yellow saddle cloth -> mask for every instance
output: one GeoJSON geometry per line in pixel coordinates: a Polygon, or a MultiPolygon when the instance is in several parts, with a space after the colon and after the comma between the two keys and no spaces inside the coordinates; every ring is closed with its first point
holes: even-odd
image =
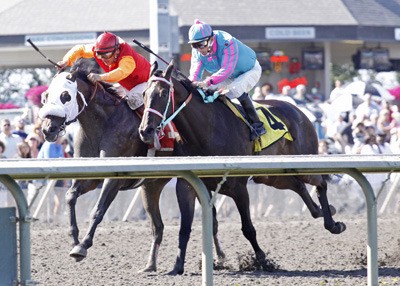
{"type": "MultiPolygon", "coordinates": [[[[266,134],[263,134],[260,138],[260,140],[254,140],[254,152],[258,152],[265,148],[269,146],[278,140],[283,137],[288,140],[293,141],[293,139],[287,128],[285,124],[269,110],[263,106],[257,103],[253,102],[258,114],[259,118],[263,123],[266,130],[266,134]]],[[[228,107],[240,118],[245,121],[244,117],[237,108],[238,107],[229,100],[223,100],[228,107]]]]}

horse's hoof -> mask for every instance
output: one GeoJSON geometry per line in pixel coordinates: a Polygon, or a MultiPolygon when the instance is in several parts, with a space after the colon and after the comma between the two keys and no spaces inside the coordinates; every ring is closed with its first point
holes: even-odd
{"type": "Polygon", "coordinates": [[[342,222],[336,222],[334,226],[329,230],[332,234],[339,234],[345,231],[346,229],[346,225],[342,222]]]}
{"type": "Polygon", "coordinates": [[[174,268],[172,271],[168,272],[168,275],[176,276],[177,275],[182,275],[184,273],[184,269],[183,268],[175,267],[174,268]]]}
{"type": "Polygon", "coordinates": [[[265,261],[266,260],[266,256],[264,252],[262,251],[258,251],[256,254],[256,260],[261,263],[265,261]]]}
{"type": "Polygon", "coordinates": [[[86,258],[87,254],[87,249],[86,249],[80,245],[76,245],[71,251],[69,254],[70,256],[74,258],[76,262],[80,262],[81,261],[85,258],[86,258]]]}
{"type": "Polygon", "coordinates": [[[330,211],[332,216],[334,216],[336,213],[336,208],[334,206],[330,205],[329,204],[330,211]]]}
{"type": "Polygon", "coordinates": [[[147,265],[146,267],[138,271],[138,273],[156,272],[157,270],[156,266],[154,265],[147,265]]]}

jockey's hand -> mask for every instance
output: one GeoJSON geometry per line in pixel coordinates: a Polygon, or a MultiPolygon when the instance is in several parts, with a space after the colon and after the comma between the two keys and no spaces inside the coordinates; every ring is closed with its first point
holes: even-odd
{"type": "Polygon", "coordinates": [[[195,86],[196,86],[204,90],[206,90],[208,87],[207,83],[204,81],[197,81],[199,82],[194,82],[195,86]]]}
{"type": "Polygon", "coordinates": [[[94,73],[90,73],[87,77],[89,81],[93,83],[94,84],[96,84],[96,82],[101,81],[101,76],[98,74],[94,73]]]}
{"type": "Polygon", "coordinates": [[[56,67],[58,71],[62,71],[63,70],[68,66],[66,61],[59,61],[58,63],[57,61],[57,65],[56,67]]]}

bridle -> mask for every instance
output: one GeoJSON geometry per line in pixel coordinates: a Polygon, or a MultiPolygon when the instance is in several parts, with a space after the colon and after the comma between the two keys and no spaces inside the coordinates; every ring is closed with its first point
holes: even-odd
{"type": "Polygon", "coordinates": [[[76,121],[79,116],[85,109],[88,105],[93,99],[94,98],[97,91],[99,85],[100,87],[104,89],[104,87],[98,82],[96,82],[95,86],[93,90],[93,91],[88,99],[89,100],[86,100],[83,94],[77,88],[77,94],[81,95],[77,98],[80,99],[82,103],[80,107],[79,102],[79,100],[77,100],[78,106],[78,112],[76,116],[72,119],[68,121],[64,121],[64,123],[60,125],[59,130],[60,128],[60,130],[58,134],[61,136],[65,135],[66,130],[65,130],[67,126],[76,121]]]}
{"type": "Polygon", "coordinates": [[[172,126],[170,125],[172,120],[176,117],[183,108],[189,103],[192,98],[192,94],[191,91],[188,97],[175,112],[175,106],[174,87],[173,82],[162,77],[152,76],[149,80],[149,84],[156,81],[160,81],[165,83],[169,85],[168,96],[168,101],[163,114],[158,111],[154,109],[149,107],[144,109],[144,115],[148,112],[155,114],[162,119],[160,123],[156,128],[156,132],[158,140],[162,138],[165,135],[163,129],[168,125],[170,126],[170,130],[173,130],[172,126]],[[172,104],[172,114],[167,119],[167,112],[170,106],[172,104]]]}

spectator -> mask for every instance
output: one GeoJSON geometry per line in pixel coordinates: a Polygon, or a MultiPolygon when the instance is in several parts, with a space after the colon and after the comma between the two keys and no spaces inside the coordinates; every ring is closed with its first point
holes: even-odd
{"type": "Polygon", "coordinates": [[[360,154],[361,147],[364,145],[365,141],[366,134],[365,127],[364,123],[359,121],[355,121],[353,125],[354,125],[353,131],[352,134],[354,142],[353,148],[352,149],[352,153],[355,154],[360,154]]]}
{"type": "Polygon", "coordinates": [[[282,92],[276,99],[288,102],[294,105],[296,105],[296,103],[294,99],[290,96],[290,93],[291,87],[287,85],[282,88],[282,92]]]}
{"type": "Polygon", "coordinates": [[[338,98],[343,94],[343,90],[342,81],[338,80],[336,80],[335,83],[335,87],[331,92],[328,100],[330,101],[328,102],[332,102],[338,98]]]}
{"type": "Polygon", "coordinates": [[[73,157],[73,152],[72,152],[70,147],[70,143],[67,137],[62,137],[61,142],[62,147],[64,156],[65,158],[69,158],[73,157]]]}
{"type": "Polygon", "coordinates": [[[16,134],[12,134],[11,124],[9,119],[3,119],[1,122],[1,128],[0,139],[5,145],[5,150],[3,151],[3,155],[7,158],[14,158],[17,154],[17,147],[18,143],[22,142],[22,138],[16,134]]]}
{"type": "MultiPolygon", "coordinates": [[[[377,139],[375,135],[368,135],[365,140],[365,144],[361,147],[360,154],[365,155],[372,155],[383,154],[383,152],[378,145],[377,139]]],[[[380,173],[381,174],[365,174],[365,176],[370,183],[373,189],[375,190],[379,190],[383,185],[388,175],[384,174],[380,173]]]]}
{"type": "Polygon", "coordinates": [[[31,158],[37,158],[39,151],[40,138],[36,133],[32,132],[27,135],[26,141],[28,144],[30,148],[31,158]]]}
{"type": "MultiPolygon", "coordinates": [[[[56,158],[64,158],[64,154],[63,149],[61,142],[62,138],[59,137],[55,142],[51,142],[45,141],[42,146],[37,157],[41,159],[56,158]]],[[[53,219],[56,221],[61,213],[61,203],[65,189],[65,180],[57,180],[54,190],[53,203],[54,201],[53,210],[53,219]]]]}
{"type": "Polygon", "coordinates": [[[273,85],[267,82],[261,86],[261,94],[264,99],[268,99],[272,97],[274,97],[273,90],[273,85]]]}
{"type": "Polygon", "coordinates": [[[296,86],[296,92],[293,96],[293,98],[297,104],[304,104],[308,102],[312,102],[312,97],[306,93],[306,87],[304,84],[300,84],[296,86]]]}
{"type": "Polygon", "coordinates": [[[25,131],[25,120],[21,117],[16,117],[15,120],[15,128],[13,132],[12,133],[17,135],[21,137],[24,141],[26,139],[27,135],[27,133],[25,131]]]}
{"type": "Polygon", "coordinates": [[[270,83],[266,82],[261,87],[257,87],[259,91],[256,95],[256,92],[253,96],[253,99],[256,100],[263,100],[274,99],[278,99],[278,96],[277,96],[272,93],[273,89],[273,87],[270,83]]]}
{"type": "Polygon", "coordinates": [[[311,90],[310,100],[317,103],[322,102],[324,97],[320,92],[317,87],[313,87],[311,90]]]}
{"type": "Polygon", "coordinates": [[[346,140],[344,139],[342,135],[344,130],[347,126],[347,122],[344,121],[344,116],[341,112],[337,118],[337,120],[332,122],[332,124],[328,125],[326,131],[326,137],[331,138],[334,140],[336,149],[341,150],[341,153],[345,153],[346,140]]]}
{"type": "Polygon", "coordinates": [[[371,114],[375,113],[379,115],[380,109],[379,105],[376,102],[372,100],[372,96],[369,92],[364,95],[364,102],[359,105],[356,109],[355,112],[357,120],[361,120],[362,121],[366,119],[370,119],[371,114]]]}
{"type": "MultiPolygon", "coordinates": [[[[17,155],[14,157],[17,158],[22,159],[27,158],[31,158],[30,147],[26,141],[21,141],[23,142],[18,143],[17,148],[17,155]]],[[[30,181],[22,180],[18,180],[18,183],[22,190],[23,189],[27,189],[28,187],[28,183],[30,183],[30,181]]]]}
{"type": "Polygon", "coordinates": [[[254,88],[254,92],[252,96],[252,100],[264,100],[264,98],[262,94],[261,93],[261,88],[257,86],[257,87],[254,88]]]}
{"type": "Polygon", "coordinates": [[[0,159],[2,159],[6,158],[3,153],[4,153],[5,147],[5,146],[4,142],[0,141],[0,159]]]}
{"type": "Polygon", "coordinates": [[[379,154],[393,154],[392,150],[391,152],[390,144],[387,142],[386,137],[387,136],[386,133],[382,132],[378,132],[377,135],[376,140],[379,152],[379,154]]]}
{"type": "Polygon", "coordinates": [[[318,149],[318,154],[323,155],[328,155],[329,153],[329,148],[327,140],[323,139],[321,140],[319,140],[318,149]]]}
{"type": "Polygon", "coordinates": [[[15,157],[16,158],[31,158],[30,146],[29,145],[26,141],[21,141],[23,142],[18,143],[17,148],[17,153],[15,157]]]}
{"type": "Polygon", "coordinates": [[[383,133],[386,135],[385,137],[387,141],[388,143],[390,138],[391,133],[391,129],[392,129],[397,126],[395,120],[391,120],[390,116],[390,112],[386,109],[384,109],[380,111],[379,116],[377,120],[377,127],[378,133],[383,133]]]}

